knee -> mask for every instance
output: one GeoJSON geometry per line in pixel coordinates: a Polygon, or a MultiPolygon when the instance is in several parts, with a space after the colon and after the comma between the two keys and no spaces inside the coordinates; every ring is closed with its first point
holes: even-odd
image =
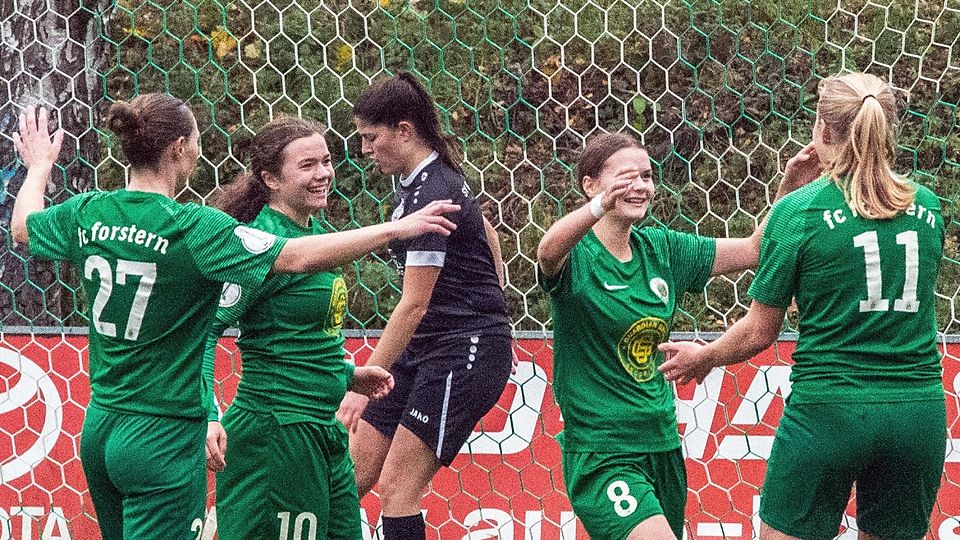
{"type": "MultiPolygon", "coordinates": [[[[383,479],[379,488],[379,492],[381,503],[384,508],[391,507],[398,505],[407,506],[410,490],[407,486],[402,485],[398,478],[387,475],[383,479]]],[[[415,500],[419,503],[419,495],[415,500]]]]}

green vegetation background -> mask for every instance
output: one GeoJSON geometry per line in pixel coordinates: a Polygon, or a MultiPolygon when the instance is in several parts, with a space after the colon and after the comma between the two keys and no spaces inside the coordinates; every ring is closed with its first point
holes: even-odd
{"type": "MultiPolygon", "coordinates": [[[[535,282],[534,252],[543,231],[561,214],[584,202],[571,170],[586,137],[600,130],[634,130],[649,147],[660,182],[653,218],[674,228],[712,236],[747,236],[770,205],[783,165],[810,137],[818,79],[845,69],[873,72],[901,89],[902,106],[898,167],[942,196],[946,215],[951,218],[960,199],[960,70],[954,50],[960,29],[960,7],[954,0],[908,2],[793,0],[722,1],[420,0],[120,0],[105,30],[111,44],[111,67],[102,75],[109,101],[159,89],[189,100],[202,126],[203,165],[182,197],[207,201],[243,167],[252,134],[274,114],[299,114],[320,120],[330,127],[327,137],[337,163],[336,191],[324,218],[337,230],[382,221],[389,215],[391,184],[362,158],[351,121],[351,104],[373,77],[405,68],[421,76],[441,108],[445,126],[461,140],[468,176],[500,234],[507,263],[511,312],[517,330],[546,330],[550,306],[535,282]]],[[[350,277],[350,328],[381,329],[399,296],[397,276],[378,256],[357,262],[350,277]]],[[[713,280],[703,295],[687,297],[676,329],[719,330],[743,314],[752,273],[713,280]]],[[[940,329],[960,333],[956,304],[960,299],[960,227],[951,220],[939,288],[940,329]]],[[[119,150],[104,133],[105,156],[97,170],[98,188],[111,189],[123,184],[119,150]]]]}

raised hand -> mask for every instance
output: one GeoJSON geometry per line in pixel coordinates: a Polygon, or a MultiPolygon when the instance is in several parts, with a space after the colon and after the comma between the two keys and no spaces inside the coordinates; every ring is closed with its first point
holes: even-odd
{"type": "Polygon", "coordinates": [[[377,366],[360,366],[355,369],[354,376],[349,387],[349,391],[364,395],[374,400],[380,399],[386,396],[394,386],[394,380],[389,371],[377,366]]]}
{"type": "Polygon", "coordinates": [[[57,129],[51,137],[48,131],[49,114],[46,108],[41,107],[38,114],[35,106],[30,106],[19,115],[19,131],[13,134],[14,145],[24,164],[29,168],[36,166],[49,169],[56,161],[59,155],[63,138],[63,129],[57,129]]]}
{"type": "Polygon", "coordinates": [[[609,212],[615,208],[618,201],[624,197],[629,193],[632,186],[639,176],[641,171],[633,167],[620,170],[614,175],[613,182],[604,192],[602,200],[602,205],[605,212],[609,212]]]}
{"type": "Polygon", "coordinates": [[[437,200],[430,203],[423,208],[404,217],[394,222],[399,238],[403,239],[416,237],[428,233],[436,233],[447,236],[457,228],[456,224],[442,215],[460,211],[460,206],[455,204],[450,200],[437,200]]]}
{"type": "Polygon", "coordinates": [[[659,350],[665,353],[666,359],[657,369],[670,381],[675,381],[679,384],[685,384],[693,379],[700,384],[713,368],[704,362],[700,354],[704,346],[691,342],[666,342],[659,345],[659,350]]]}
{"type": "Polygon", "coordinates": [[[208,430],[206,438],[206,466],[208,470],[215,472],[223,471],[226,465],[225,457],[227,446],[227,434],[219,421],[212,421],[208,423],[208,430]]]}
{"type": "Polygon", "coordinates": [[[365,409],[369,403],[370,399],[364,395],[350,391],[346,393],[336,414],[336,418],[351,432],[355,432],[359,421],[365,409]]]}
{"type": "Polygon", "coordinates": [[[778,197],[784,195],[817,179],[823,174],[823,165],[812,142],[787,161],[784,173],[778,192],[778,197]]]}

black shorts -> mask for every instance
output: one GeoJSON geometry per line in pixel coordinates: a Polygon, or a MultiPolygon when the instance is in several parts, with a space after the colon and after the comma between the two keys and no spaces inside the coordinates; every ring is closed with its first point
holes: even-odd
{"type": "Polygon", "coordinates": [[[391,369],[396,386],[384,399],[371,402],[361,417],[387,437],[393,437],[399,424],[403,425],[434,450],[438,461],[448,467],[470,436],[476,424],[499,400],[509,378],[512,364],[511,338],[508,332],[419,339],[411,343],[391,369]]]}

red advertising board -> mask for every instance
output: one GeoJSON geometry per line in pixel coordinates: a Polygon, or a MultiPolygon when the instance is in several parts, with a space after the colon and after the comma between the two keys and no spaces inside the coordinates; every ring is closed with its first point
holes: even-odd
{"type": "MultiPolygon", "coordinates": [[[[563,425],[548,383],[552,376],[552,353],[545,340],[519,340],[517,350],[522,362],[497,407],[488,414],[451,468],[440,471],[424,501],[430,538],[451,539],[569,540],[587,538],[564,493],[559,448],[554,438],[563,425]]],[[[1,335],[0,345],[0,540],[99,539],[99,535],[78,456],[80,430],[89,394],[86,366],[86,336],[1,335]]],[[[686,536],[693,538],[756,538],[758,498],[772,439],[789,387],[789,358],[794,343],[783,342],[748,363],[713,373],[702,385],[678,388],[678,413],[687,466],[689,487],[686,536]]],[[[960,539],[960,450],[956,389],[960,381],[960,347],[951,344],[944,370],[950,438],[948,442],[946,471],[931,526],[931,538],[960,539]]],[[[225,401],[231,400],[240,376],[227,356],[235,351],[232,338],[221,341],[217,378],[222,381],[225,401]]],[[[373,494],[363,501],[364,539],[378,539],[379,502],[373,494]]],[[[347,347],[359,365],[366,360],[373,342],[349,338],[347,347]]],[[[216,516],[211,511],[205,532],[196,524],[197,539],[211,538],[216,516]]],[[[855,521],[849,517],[844,520],[849,529],[841,537],[855,538],[855,521]]]]}

